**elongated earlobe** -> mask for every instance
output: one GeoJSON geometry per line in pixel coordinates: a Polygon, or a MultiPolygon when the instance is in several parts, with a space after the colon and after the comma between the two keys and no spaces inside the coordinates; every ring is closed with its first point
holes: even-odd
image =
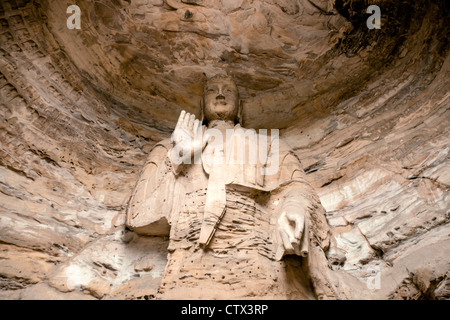
{"type": "Polygon", "coordinates": [[[200,120],[202,124],[202,125],[206,125],[206,123],[204,113],[204,100],[203,96],[200,100],[200,112],[201,112],[200,116],[200,120]]]}
{"type": "Polygon", "coordinates": [[[237,122],[237,123],[241,124],[242,127],[243,125],[243,116],[242,118],[243,110],[243,101],[239,99],[238,104],[237,122]]]}

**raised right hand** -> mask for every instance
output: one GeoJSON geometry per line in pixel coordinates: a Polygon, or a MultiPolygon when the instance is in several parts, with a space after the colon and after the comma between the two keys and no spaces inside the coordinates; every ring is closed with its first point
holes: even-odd
{"type": "Polygon", "coordinates": [[[177,164],[186,163],[191,163],[191,159],[195,152],[202,148],[201,124],[199,120],[195,118],[195,115],[187,113],[183,109],[179,117],[177,124],[172,134],[171,139],[173,144],[172,155],[172,162],[177,164]]]}

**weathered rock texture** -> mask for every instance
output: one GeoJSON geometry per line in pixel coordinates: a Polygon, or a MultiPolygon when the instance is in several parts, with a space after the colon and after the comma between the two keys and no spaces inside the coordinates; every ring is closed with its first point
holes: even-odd
{"type": "Polygon", "coordinates": [[[415,1],[373,0],[382,10],[381,30],[369,30],[366,26],[368,1],[358,0],[205,0],[201,1],[155,0],[75,1],[82,10],[81,30],[68,30],[66,9],[73,1],[4,0],[0,4],[0,298],[100,299],[155,298],[166,262],[167,238],[142,237],[124,229],[125,210],[140,169],[154,143],[170,136],[181,109],[198,114],[203,79],[224,69],[234,76],[245,102],[244,125],[255,128],[278,128],[300,157],[308,178],[320,197],[339,247],[346,253],[347,259],[331,261],[335,279],[348,298],[413,299],[450,298],[449,186],[450,64],[447,20],[450,14],[447,0],[415,1]],[[369,289],[365,283],[373,278],[373,270],[379,270],[380,289],[369,289]]]}

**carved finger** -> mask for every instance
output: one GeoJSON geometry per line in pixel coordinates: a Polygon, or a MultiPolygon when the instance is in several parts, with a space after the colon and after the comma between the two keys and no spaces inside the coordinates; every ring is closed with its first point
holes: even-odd
{"type": "Polygon", "coordinates": [[[291,251],[292,252],[294,251],[294,247],[292,245],[290,239],[289,241],[289,237],[285,231],[286,230],[280,229],[280,236],[282,240],[284,247],[287,251],[291,251]]]}
{"type": "Polygon", "coordinates": [[[296,225],[295,228],[294,235],[295,239],[300,240],[302,236],[303,230],[304,230],[305,218],[303,214],[299,215],[296,215],[295,220],[296,225]]]}
{"type": "Polygon", "coordinates": [[[200,121],[197,119],[195,119],[193,126],[193,131],[197,136],[199,133],[199,129],[200,121]]]}
{"type": "Polygon", "coordinates": [[[299,240],[295,236],[293,224],[294,225],[296,224],[297,214],[295,214],[288,210],[287,212],[283,212],[281,216],[280,215],[281,220],[278,222],[283,222],[284,229],[285,231],[288,235],[291,243],[295,246],[295,244],[299,244],[299,240]]]}
{"type": "Polygon", "coordinates": [[[277,247],[277,249],[275,255],[275,259],[276,261],[280,261],[283,257],[285,253],[284,245],[281,243],[279,243],[277,247]]]}
{"type": "Polygon", "coordinates": [[[300,247],[300,254],[302,257],[306,257],[309,253],[309,224],[307,219],[305,219],[304,226],[304,230],[300,247]]]}
{"type": "Polygon", "coordinates": [[[193,132],[193,127],[195,119],[195,115],[193,114],[191,114],[189,120],[187,129],[191,132],[193,132]]]}
{"type": "Polygon", "coordinates": [[[178,143],[180,139],[179,132],[179,131],[181,128],[186,112],[183,110],[182,110],[178,119],[177,123],[173,132],[171,136],[171,139],[172,143],[178,143]]]}
{"type": "Polygon", "coordinates": [[[175,129],[179,129],[181,126],[184,120],[185,114],[186,114],[185,110],[182,110],[178,119],[178,121],[176,125],[175,129]]]}
{"type": "Polygon", "coordinates": [[[183,121],[182,126],[184,129],[188,129],[188,126],[190,118],[190,113],[186,113],[184,118],[183,121]]]}
{"type": "Polygon", "coordinates": [[[177,133],[178,132],[177,127],[173,132],[171,136],[171,142],[173,143],[177,143],[178,136],[177,133]]]}
{"type": "Polygon", "coordinates": [[[197,144],[201,145],[201,137],[202,139],[201,131],[199,131],[199,127],[200,121],[197,119],[195,119],[193,126],[193,130],[194,140],[197,144]]]}

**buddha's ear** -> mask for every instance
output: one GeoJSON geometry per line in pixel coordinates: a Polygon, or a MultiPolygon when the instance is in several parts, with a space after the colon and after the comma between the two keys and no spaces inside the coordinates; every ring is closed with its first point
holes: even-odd
{"type": "MultiPolygon", "coordinates": [[[[204,109],[205,105],[204,100],[204,91],[200,100],[200,116],[199,120],[200,120],[202,125],[206,125],[205,114],[204,109]]],[[[203,72],[202,75],[203,88],[205,88],[207,81],[207,76],[205,72],[203,72]]]]}
{"type": "Polygon", "coordinates": [[[202,124],[204,124],[205,117],[204,116],[204,99],[203,96],[200,100],[200,117],[199,119],[202,124]]]}
{"type": "Polygon", "coordinates": [[[243,126],[243,100],[239,99],[238,104],[238,105],[237,122],[243,126]]]}

